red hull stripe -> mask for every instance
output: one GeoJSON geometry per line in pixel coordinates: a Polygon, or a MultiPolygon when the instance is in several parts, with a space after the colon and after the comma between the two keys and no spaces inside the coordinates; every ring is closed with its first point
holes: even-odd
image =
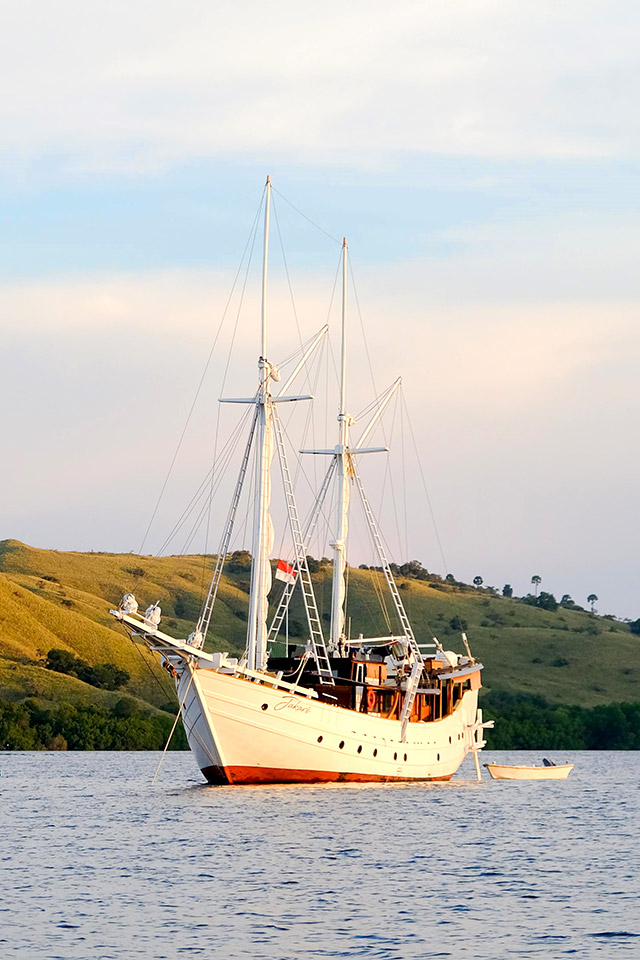
{"type": "Polygon", "coordinates": [[[434,781],[449,781],[453,775],[430,777],[414,777],[392,776],[347,772],[303,770],[291,770],[275,768],[244,766],[228,766],[223,768],[217,767],[206,767],[202,771],[209,783],[228,784],[306,783],[339,782],[382,782],[415,780],[434,781]]]}

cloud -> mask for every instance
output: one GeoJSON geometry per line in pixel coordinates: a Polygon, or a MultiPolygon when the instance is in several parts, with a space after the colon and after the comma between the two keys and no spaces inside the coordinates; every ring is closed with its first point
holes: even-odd
{"type": "MultiPolygon", "coordinates": [[[[575,557],[621,555],[620,535],[633,512],[640,467],[632,429],[640,414],[635,375],[640,358],[637,304],[631,301],[516,300],[508,289],[504,297],[444,301],[443,290],[433,289],[431,302],[424,295],[432,263],[418,262],[385,269],[385,285],[368,273],[358,279],[377,391],[401,374],[448,559],[456,575],[515,582],[534,567],[575,595],[594,587],[609,608],[630,611],[621,587],[596,566],[580,573],[575,557]]],[[[5,340],[0,372],[5,408],[4,444],[8,461],[20,467],[4,475],[5,535],[59,548],[136,549],[173,452],[210,349],[232,278],[230,272],[183,271],[107,275],[4,286],[2,304],[5,340]]],[[[208,468],[222,379],[236,312],[229,315],[149,548],[170,529],[208,468]]],[[[255,381],[259,304],[254,293],[246,303],[227,395],[247,395],[255,381]]],[[[409,551],[437,570],[441,565],[416,472],[407,467],[408,499],[412,511],[409,551]]],[[[274,356],[280,361],[299,341],[285,283],[274,276],[270,306],[274,356]]],[[[349,395],[355,413],[368,403],[373,393],[355,305],[352,300],[349,395]]],[[[302,337],[316,331],[326,319],[330,289],[320,292],[314,275],[296,290],[302,337]]],[[[405,552],[394,540],[395,517],[387,494],[382,519],[398,557],[405,552]]],[[[370,461],[362,466],[373,502],[379,503],[383,493],[370,474],[376,465],[370,461]]],[[[335,402],[335,384],[329,363],[330,410],[335,402]]],[[[337,315],[331,315],[336,352],[337,315]]]]}
{"type": "Polygon", "coordinates": [[[638,142],[637,100],[640,89],[634,28],[638,12],[631,0],[515,4],[502,0],[436,0],[430,3],[353,0],[349,5],[332,0],[316,8],[284,0],[266,6],[256,0],[238,5],[166,0],[157,4],[70,0],[61,8],[40,0],[12,6],[5,17],[1,44],[0,115],[5,133],[5,161],[58,152],[72,168],[152,170],[200,156],[260,156],[315,165],[340,164],[380,167],[413,153],[492,157],[602,158],[634,156],[638,142]]]}

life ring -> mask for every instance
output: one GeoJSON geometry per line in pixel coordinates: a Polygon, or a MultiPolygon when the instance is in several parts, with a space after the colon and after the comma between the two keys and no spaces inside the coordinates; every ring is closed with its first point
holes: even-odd
{"type": "Polygon", "coordinates": [[[377,700],[375,691],[372,689],[367,689],[366,699],[367,707],[368,711],[372,711],[376,706],[376,702],[377,700]]]}

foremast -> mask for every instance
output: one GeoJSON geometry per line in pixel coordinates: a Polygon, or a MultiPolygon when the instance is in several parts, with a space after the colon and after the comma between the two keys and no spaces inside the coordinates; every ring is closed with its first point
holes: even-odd
{"type": "Polygon", "coordinates": [[[348,533],[348,515],[349,509],[351,468],[349,448],[349,430],[352,420],[346,410],[347,386],[347,348],[346,329],[348,249],[345,237],[342,248],[342,294],[340,390],[338,420],[339,428],[338,444],[335,449],[337,495],[336,500],[336,513],[335,536],[330,545],[333,549],[333,570],[330,639],[330,649],[336,651],[345,637],[345,605],[346,541],[348,533]]]}
{"type": "Polygon", "coordinates": [[[255,410],[251,431],[226,526],[213,578],[196,633],[199,645],[203,646],[230,541],[241,492],[248,465],[249,454],[253,443],[255,456],[253,525],[252,530],[252,557],[247,624],[246,660],[249,670],[266,670],[268,657],[268,597],[272,583],[270,557],[274,540],[274,532],[270,514],[271,486],[271,466],[275,448],[277,448],[285,490],[285,497],[304,602],[310,634],[310,648],[316,662],[321,682],[334,684],[308,567],[282,431],[276,408],[277,403],[313,399],[308,395],[288,395],[288,389],[327,333],[326,325],[311,341],[300,360],[277,396],[271,396],[271,383],[280,381],[280,372],[267,358],[267,302],[271,181],[267,176],[265,191],[264,232],[261,309],[261,347],[258,365],[259,379],[257,393],[251,398],[220,398],[222,402],[252,404],[255,410]]]}
{"type": "Polygon", "coordinates": [[[274,537],[272,523],[269,512],[271,488],[270,468],[273,455],[273,414],[269,390],[269,380],[273,371],[267,359],[267,296],[271,191],[271,179],[267,177],[265,192],[265,203],[261,311],[261,350],[258,364],[259,374],[259,386],[256,401],[257,409],[255,471],[255,493],[252,547],[252,561],[248,617],[247,644],[248,665],[250,669],[262,669],[266,666],[267,652],[267,634],[268,594],[271,587],[271,570],[269,559],[274,537]]]}

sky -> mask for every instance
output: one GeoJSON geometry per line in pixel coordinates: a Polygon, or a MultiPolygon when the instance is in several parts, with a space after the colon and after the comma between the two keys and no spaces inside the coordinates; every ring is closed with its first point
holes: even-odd
{"type": "MultiPolygon", "coordinates": [[[[419,558],[428,569],[527,593],[535,573],[556,596],[597,594],[599,612],[639,617],[640,544],[637,503],[640,486],[638,272],[640,13],[632,0],[365,2],[336,3],[99,2],[25,0],[4,11],[0,48],[0,325],[0,370],[5,456],[0,478],[0,536],[58,549],[126,551],[139,549],[214,341],[269,173],[302,335],[306,339],[329,318],[335,349],[337,314],[328,310],[342,236],[346,234],[375,383],[362,342],[353,289],[350,296],[350,399],[359,410],[400,374],[427,482],[435,529],[416,465],[406,460],[407,516],[388,537],[396,559],[419,558]]],[[[144,551],[157,550],[209,466],[224,370],[235,316],[231,311],[215,344],[205,383],[144,551]]],[[[274,356],[286,356],[299,340],[275,229],[269,313],[274,356]]],[[[253,375],[258,335],[259,255],[254,254],[234,357],[253,375]]],[[[382,487],[376,487],[386,521],[394,513],[382,487]]]]}

